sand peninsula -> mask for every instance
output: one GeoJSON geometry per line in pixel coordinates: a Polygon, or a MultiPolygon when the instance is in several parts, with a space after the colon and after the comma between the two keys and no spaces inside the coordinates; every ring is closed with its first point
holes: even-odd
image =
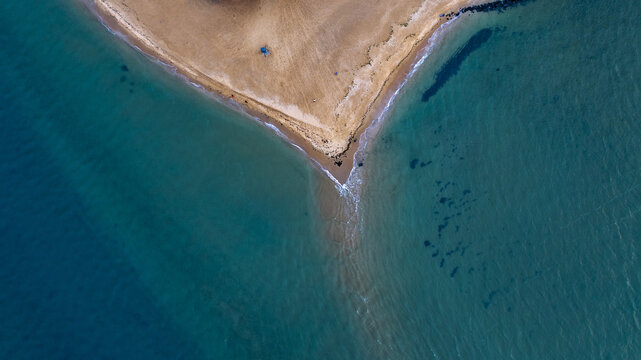
{"type": "Polygon", "coordinates": [[[175,68],[179,72],[206,89],[239,104],[251,114],[278,127],[284,134],[342,183],[346,182],[353,164],[353,158],[359,136],[381,109],[385,98],[399,85],[399,79],[405,76],[419,51],[438,27],[451,18],[451,14],[466,6],[481,4],[483,0],[387,0],[373,1],[337,0],[94,0],[98,12],[107,26],[122,33],[135,46],[175,68]]]}

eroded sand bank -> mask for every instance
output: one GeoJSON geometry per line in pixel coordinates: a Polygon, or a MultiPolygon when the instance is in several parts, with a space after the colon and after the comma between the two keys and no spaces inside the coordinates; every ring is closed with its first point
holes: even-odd
{"type": "Polygon", "coordinates": [[[370,1],[340,0],[315,1],[311,0],[94,0],[98,11],[110,27],[119,28],[136,46],[169,64],[198,84],[245,107],[252,114],[273,124],[342,182],[348,178],[358,137],[375,115],[379,104],[394,85],[394,78],[402,76],[418,49],[445,20],[441,15],[481,1],[469,0],[392,0],[370,1]],[[272,55],[263,56],[260,49],[266,45],[272,55]]]}

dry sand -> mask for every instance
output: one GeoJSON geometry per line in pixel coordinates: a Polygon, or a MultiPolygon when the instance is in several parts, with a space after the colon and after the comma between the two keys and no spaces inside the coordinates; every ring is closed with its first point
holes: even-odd
{"type": "Polygon", "coordinates": [[[133,44],[174,67],[193,81],[218,94],[242,105],[252,114],[275,125],[341,182],[345,182],[351,169],[356,140],[373,118],[385,96],[414,60],[416,52],[445,20],[440,15],[480,1],[476,0],[380,0],[376,1],[334,0],[94,0],[100,14],[108,25],[124,33],[133,44]],[[264,57],[259,49],[266,45],[272,54],[264,57]]]}

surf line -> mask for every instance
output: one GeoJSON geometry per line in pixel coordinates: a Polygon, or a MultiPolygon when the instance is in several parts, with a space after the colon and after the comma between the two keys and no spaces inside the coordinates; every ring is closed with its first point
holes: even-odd
{"type": "Polygon", "coordinates": [[[358,149],[353,153],[353,166],[344,185],[334,177],[329,170],[324,168],[321,164],[291,139],[283,133],[274,124],[251,115],[241,106],[233,101],[224,101],[223,97],[194,82],[187,76],[178,72],[176,67],[162,61],[159,57],[149,54],[129,40],[128,36],[110,27],[97,10],[92,2],[85,2],[87,6],[97,17],[105,29],[111,34],[120,38],[146,57],[159,64],[169,72],[209,95],[220,103],[231,107],[242,112],[273,131],[288,143],[304,153],[307,158],[311,159],[313,164],[319,168],[334,184],[341,194],[355,196],[355,192],[361,183],[359,166],[355,166],[357,155],[364,152],[370,130],[380,124],[389,111],[400,91],[423,63],[430,54],[443,29],[461,14],[468,12],[487,12],[497,10],[501,10],[533,0],[501,0],[483,4],[461,8],[459,11],[440,15],[448,20],[444,23],[431,35],[420,59],[412,66],[410,71],[390,97],[381,112],[364,131],[359,140],[365,138],[365,141],[359,141],[358,149]]]}
{"type": "Polygon", "coordinates": [[[440,17],[444,17],[447,21],[440,26],[431,36],[428,40],[428,44],[423,51],[423,55],[415,62],[410,71],[391,95],[380,114],[376,117],[359,138],[359,146],[353,157],[353,165],[347,180],[345,184],[360,184],[362,181],[359,168],[357,158],[365,158],[358,155],[365,153],[368,141],[374,135],[369,132],[376,132],[388,114],[397,96],[401,90],[412,77],[432,52],[435,45],[438,44],[441,35],[448,25],[465,13],[490,12],[494,11],[501,12],[509,8],[525,4],[535,0],[499,0],[491,2],[461,8],[457,11],[445,14],[441,14],[440,17]]]}
{"type": "Polygon", "coordinates": [[[249,113],[239,104],[233,100],[229,100],[218,94],[193,81],[187,76],[179,72],[176,66],[169,64],[158,57],[148,53],[132,42],[130,38],[125,34],[110,27],[97,10],[92,0],[84,3],[89,9],[98,19],[101,24],[111,35],[115,35],[144,56],[151,61],[156,63],[171,74],[177,77],[196,88],[220,104],[231,108],[242,113],[248,117],[256,121],[261,125],[273,131],[279,137],[287,143],[300,151],[323,173],[333,182],[336,189],[342,193],[349,192],[345,184],[343,184],[334,177],[329,170],[325,169],[320,162],[315,159],[279,129],[277,126],[266,120],[261,119],[249,113]]]}
{"type": "MultiPolygon", "coordinates": [[[[359,145],[357,150],[354,154],[353,163],[356,164],[360,154],[365,152],[368,144],[368,140],[371,139],[385,120],[397,97],[400,92],[432,53],[435,46],[439,43],[441,36],[446,29],[456,18],[452,18],[441,25],[433,33],[428,40],[427,46],[423,48],[422,53],[411,67],[410,71],[396,88],[385,104],[383,108],[376,118],[372,122],[363,133],[359,139],[359,145]]],[[[347,179],[346,183],[360,183],[359,166],[353,166],[347,179]]]]}

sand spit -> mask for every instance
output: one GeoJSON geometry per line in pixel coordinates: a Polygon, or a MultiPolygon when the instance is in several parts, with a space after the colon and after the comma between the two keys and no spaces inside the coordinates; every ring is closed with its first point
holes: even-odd
{"type": "Polygon", "coordinates": [[[250,114],[273,125],[342,183],[346,182],[353,165],[353,157],[359,137],[380,110],[381,106],[410,69],[416,55],[437,28],[450,19],[441,15],[483,2],[472,0],[386,0],[374,2],[347,0],[314,1],[310,0],[94,0],[98,12],[109,27],[123,33],[134,45],[171,66],[197,84],[244,107],[250,114]],[[261,51],[265,46],[271,54],[264,56],[261,51]]]}

